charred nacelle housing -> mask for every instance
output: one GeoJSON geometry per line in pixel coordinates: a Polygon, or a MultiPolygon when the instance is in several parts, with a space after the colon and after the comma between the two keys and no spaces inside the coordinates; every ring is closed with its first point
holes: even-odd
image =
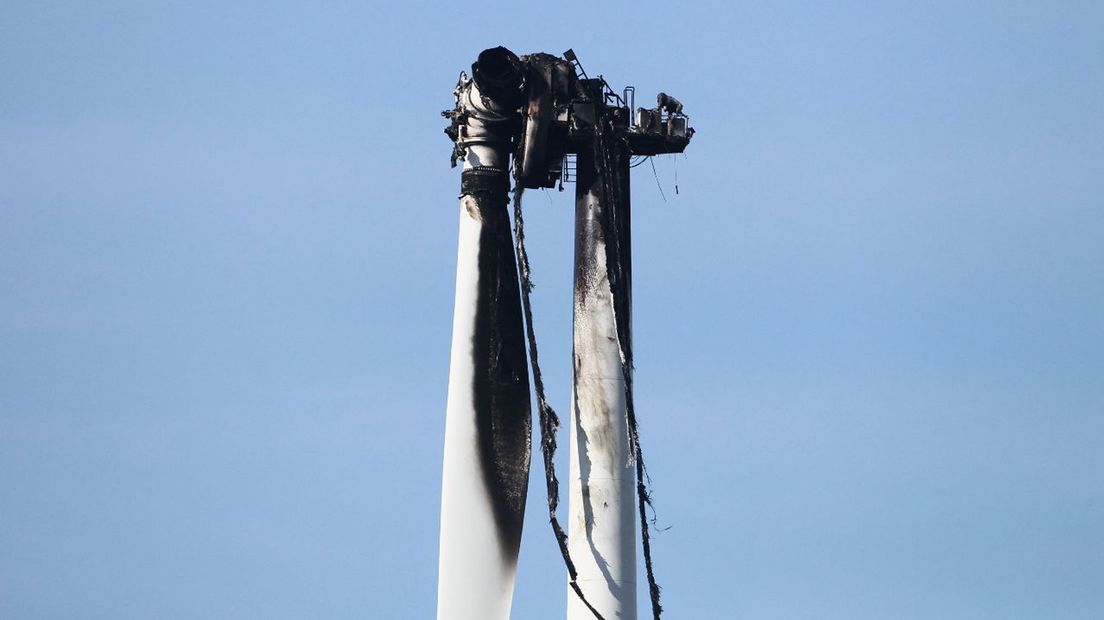
{"type": "Polygon", "coordinates": [[[527,74],[527,101],[522,115],[523,125],[518,142],[515,157],[515,174],[519,185],[526,188],[553,187],[562,176],[563,160],[568,148],[568,137],[573,105],[576,96],[577,82],[573,66],[553,55],[540,53],[522,57],[530,69],[527,74]]]}
{"type": "Polygon", "coordinates": [[[526,188],[552,188],[564,177],[564,158],[592,147],[597,123],[608,122],[616,136],[626,141],[632,155],[652,155],[684,152],[694,132],[680,102],[669,94],[659,93],[655,109],[634,108],[634,88],[628,87],[618,96],[602,77],[589,78],[571,49],[562,58],[542,52],[518,57],[504,47],[497,47],[483,51],[472,67],[472,78],[462,73],[455,92],[456,108],[442,113],[453,121],[445,131],[455,143],[452,160],[454,166],[474,145],[508,146],[514,157],[514,175],[518,186],[526,188]]]}

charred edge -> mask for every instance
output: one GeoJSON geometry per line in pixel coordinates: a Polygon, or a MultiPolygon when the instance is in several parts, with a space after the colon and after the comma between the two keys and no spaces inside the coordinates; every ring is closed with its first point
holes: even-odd
{"type": "Polygon", "coordinates": [[[597,275],[607,276],[612,296],[618,337],[629,368],[632,368],[631,303],[631,257],[630,214],[626,146],[620,142],[610,145],[598,139],[594,150],[585,150],[577,155],[577,196],[575,278],[577,298],[584,299],[590,292],[590,284],[597,275]],[[602,274],[591,273],[597,264],[598,244],[589,240],[598,238],[603,246],[606,271],[602,274]],[[589,194],[599,197],[592,208],[589,194]]]}
{"type": "Polygon", "coordinates": [[[533,376],[537,394],[543,463],[545,472],[549,520],[568,574],[570,587],[597,620],[605,620],[598,610],[588,601],[577,582],[577,571],[568,548],[568,538],[559,521],[557,514],[559,502],[559,483],[555,472],[554,457],[557,447],[556,434],[560,425],[559,417],[547,401],[540,366],[532,313],[530,295],[533,286],[530,267],[524,241],[525,237],[522,204],[523,189],[519,186],[515,191],[513,203],[517,256],[521,278],[522,301],[533,376]]]}
{"type": "Polygon", "coordinates": [[[622,140],[613,137],[608,118],[597,123],[593,154],[598,172],[594,183],[600,192],[602,206],[597,217],[605,243],[607,275],[612,295],[622,360],[621,365],[625,388],[627,424],[631,451],[634,457],[637,481],[638,512],[641,528],[643,552],[654,620],[659,620],[663,610],[660,599],[660,587],[655,578],[651,549],[650,532],[646,511],[653,503],[647,484],[647,475],[635,412],[632,380],[633,354],[631,336],[631,263],[629,218],[628,145],[622,140]]]}
{"type": "Polygon", "coordinates": [[[478,446],[487,494],[491,500],[503,553],[512,559],[517,557],[522,529],[529,473],[531,424],[530,395],[518,281],[506,209],[508,182],[507,171],[485,168],[463,172],[461,192],[474,198],[482,220],[478,259],[479,278],[473,347],[474,376],[473,403],[476,417],[478,446]]]}
{"type": "Polygon", "coordinates": [[[600,240],[605,243],[602,226],[600,220],[607,205],[602,197],[602,182],[603,176],[597,168],[597,162],[592,152],[584,150],[577,155],[575,238],[575,298],[582,302],[590,295],[594,280],[599,274],[595,274],[599,244],[593,240],[600,240]],[[591,196],[597,196],[597,201],[591,196]]]}
{"type": "Polygon", "coordinates": [[[505,47],[499,46],[481,52],[472,67],[472,77],[483,97],[497,102],[505,108],[513,108],[521,105],[523,98],[524,72],[523,63],[515,54],[505,47]]]}
{"type": "MultiPolygon", "coordinates": [[[[623,141],[610,137],[609,133],[600,130],[599,139],[595,140],[594,156],[601,173],[596,181],[599,186],[598,190],[603,197],[597,219],[605,245],[607,272],[612,295],[619,341],[629,369],[632,369],[631,312],[631,237],[629,191],[627,165],[629,153],[627,145],[623,141]]],[[[603,122],[601,128],[606,129],[603,122]]]]}

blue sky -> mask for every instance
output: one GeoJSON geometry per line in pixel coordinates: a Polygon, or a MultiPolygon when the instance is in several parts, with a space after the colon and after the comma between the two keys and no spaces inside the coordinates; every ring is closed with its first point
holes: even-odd
{"type": "MultiPolygon", "coordinates": [[[[663,89],[682,99],[698,132],[685,157],[638,168],[633,183],[637,401],[658,509],[657,569],[670,619],[1104,618],[1104,48],[1104,10],[1096,3],[695,3],[430,4],[426,3],[72,3],[15,1],[0,6],[0,612],[4,618],[429,618],[434,610],[440,466],[455,256],[458,172],[449,168],[443,118],[457,74],[482,48],[502,44],[518,52],[575,50],[589,72],[638,87],[638,102],[663,89]]],[[[542,361],[553,404],[564,412],[570,385],[571,194],[531,192],[525,203],[542,361]]],[[[517,618],[562,618],[567,594],[535,475],[515,603],[517,618]]]]}

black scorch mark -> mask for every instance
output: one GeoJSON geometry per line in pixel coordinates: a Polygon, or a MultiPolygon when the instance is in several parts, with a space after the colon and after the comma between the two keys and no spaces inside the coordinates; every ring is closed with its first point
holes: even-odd
{"type": "Polygon", "coordinates": [[[506,207],[509,180],[506,171],[482,167],[464,172],[462,176],[462,193],[473,197],[482,225],[479,242],[477,304],[472,349],[474,367],[473,402],[476,419],[478,449],[487,493],[493,508],[503,553],[516,559],[520,543],[528,483],[531,447],[531,420],[530,393],[518,275],[506,207]]]}

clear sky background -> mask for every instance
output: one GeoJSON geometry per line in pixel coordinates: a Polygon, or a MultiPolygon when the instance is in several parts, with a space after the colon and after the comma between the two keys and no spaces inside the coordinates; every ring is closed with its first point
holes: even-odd
{"type": "MultiPolygon", "coordinates": [[[[457,75],[485,47],[503,44],[518,52],[576,50],[588,72],[638,87],[638,103],[662,89],[683,99],[697,133],[685,157],[635,169],[633,179],[637,401],[661,527],[654,552],[669,619],[1083,619],[1104,617],[1104,7],[1096,2],[788,3],[765,7],[727,3],[393,3],[59,2],[7,0],[0,5],[0,618],[433,618],[435,604],[440,473],[456,250],[458,171],[449,168],[443,118],[457,75]]],[[[571,191],[526,195],[538,332],[552,402],[566,415],[570,376],[571,191]]],[[[545,517],[537,461],[514,608],[517,619],[562,619],[567,598],[562,567],[545,517]]]]}

